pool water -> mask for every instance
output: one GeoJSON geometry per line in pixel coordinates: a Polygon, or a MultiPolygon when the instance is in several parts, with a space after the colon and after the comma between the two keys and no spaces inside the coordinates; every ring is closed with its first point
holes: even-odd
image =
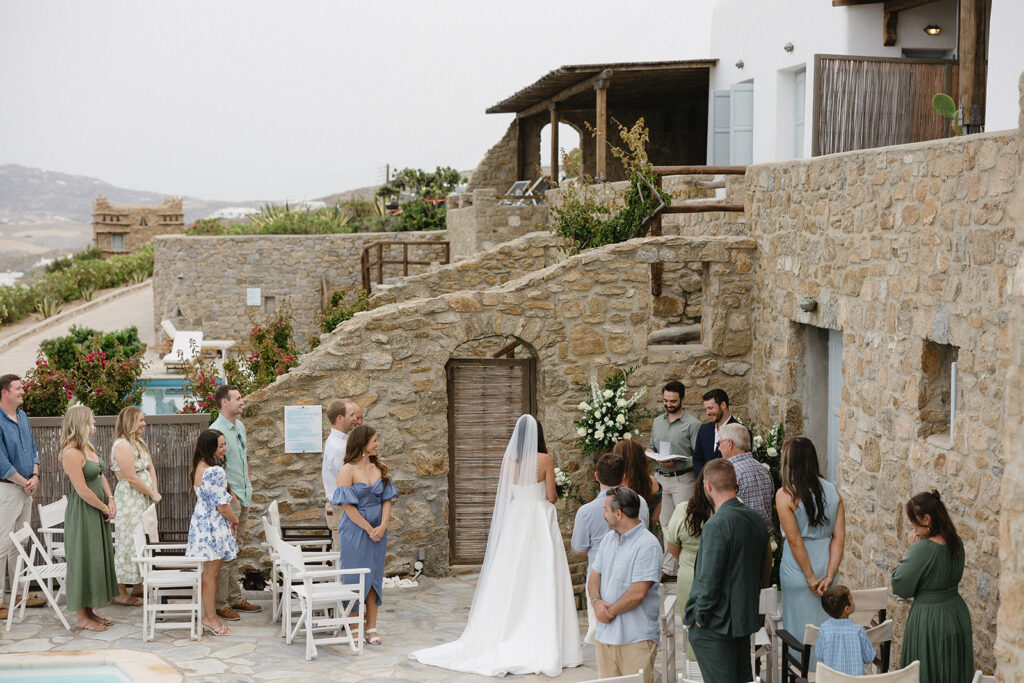
{"type": "Polygon", "coordinates": [[[9,682],[13,681],[30,682],[46,681],[48,683],[131,683],[132,679],[119,667],[105,664],[99,665],[84,662],[77,666],[52,666],[5,668],[0,668],[0,681],[9,682]]]}
{"type": "Polygon", "coordinates": [[[145,386],[141,408],[146,415],[164,415],[173,414],[181,409],[184,405],[184,395],[183,386],[188,380],[176,378],[162,379],[143,379],[138,381],[145,386]]]}

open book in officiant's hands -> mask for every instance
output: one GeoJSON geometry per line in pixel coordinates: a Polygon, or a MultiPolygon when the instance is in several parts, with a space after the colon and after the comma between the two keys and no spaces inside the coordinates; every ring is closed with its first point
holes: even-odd
{"type": "Polygon", "coordinates": [[[687,461],[691,461],[691,456],[675,454],[660,454],[657,452],[649,450],[645,450],[645,455],[649,458],[659,462],[665,462],[673,460],[687,461]]]}

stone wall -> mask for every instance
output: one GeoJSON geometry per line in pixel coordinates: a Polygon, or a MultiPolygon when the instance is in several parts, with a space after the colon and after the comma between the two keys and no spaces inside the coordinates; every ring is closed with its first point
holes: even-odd
{"type": "MultiPolygon", "coordinates": [[[[538,405],[550,448],[559,464],[587,483],[593,478],[575,443],[573,422],[580,397],[572,383],[618,368],[640,365],[632,385],[653,390],[646,400],[655,408],[658,388],[669,379],[681,379],[690,386],[728,386],[742,409],[747,393],[743,378],[748,371],[753,290],[752,243],[749,239],[664,237],[641,239],[589,251],[497,287],[397,303],[357,315],[325,337],[321,346],[302,358],[301,364],[271,386],[250,396],[244,416],[249,435],[249,460],[255,495],[241,534],[244,557],[260,562],[258,519],[270,499],[279,499],[285,521],[319,520],[323,503],[319,482],[320,454],[283,454],[283,406],[291,404],[325,404],[335,396],[355,399],[364,409],[366,422],[381,431],[381,457],[388,463],[402,494],[395,505],[389,537],[388,572],[408,570],[418,548],[426,548],[428,573],[445,574],[448,570],[448,448],[446,364],[456,350],[490,340],[519,339],[536,359],[538,405]],[[716,294],[704,307],[702,344],[660,348],[649,357],[646,342],[651,314],[650,263],[702,263],[703,290],[716,294]]],[[[577,579],[581,579],[585,557],[572,556],[577,579]]],[[[562,508],[563,531],[571,533],[571,511],[562,508]]],[[[687,394],[689,405],[700,405],[699,393],[687,394]]]]}
{"type": "Polygon", "coordinates": [[[493,146],[488,151],[471,175],[466,191],[471,192],[478,189],[492,189],[498,192],[505,192],[517,179],[517,121],[513,119],[502,138],[493,146]]]}
{"type": "MultiPolygon", "coordinates": [[[[1006,323],[1021,307],[1007,293],[1020,254],[1021,142],[1016,132],[974,136],[750,167],[747,222],[759,248],[753,369],[756,391],[752,401],[758,422],[783,421],[791,435],[803,432],[812,406],[802,405],[805,326],[842,330],[842,406],[839,418],[839,489],[846,503],[847,539],[843,581],[853,587],[888,586],[890,573],[906,549],[902,504],[915,492],[937,488],[966,542],[967,567],[960,589],[972,613],[977,665],[991,668],[1000,598],[1000,526],[1007,543],[1008,520],[1000,521],[1000,499],[1020,508],[1018,488],[999,496],[1009,460],[1019,474],[1020,429],[1012,430],[1012,450],[1004,446],[1007,418],[1002,379],[1020,362],[1020,340],[1006,323]],[[935,399],[949,403],[948,383],[930,381],[955,355],[959,368],[959,409],[953,427],[954,439],[935,432],[935,399]],[[797,306],[803,296],[817,300],[817,310],[806,314],[797,306]]],[[[1002,550],[1017,557],[1016,591],[1002,594],[1018,601],[998,625],[1010,627],[1010,642],[1021,643],[1019,542],[1002,550]]],[[[907,607],[896,604],[897,632],[901,634],[907,607]]]]}
{"type": "Polygon", "coordinates": [[[531,232],[531,233],[474,255],[435,269],[429,272],[398,279],[392,284],[379,287],[375,291],[384,301],[397,302],[418,298],[424,298],[464,290],[480,290],[495,287],[561,261],[566,257],[560,238],[547,231],[531,232]]]}
{"type": "Polygon", "coordinates": [[[446,218],[447,232],[452,245],[452,261],[461,260],[544,227],[548,220],[548,209],[546,203],[517,205],[500,202],[498,198],[500,190],[479,190],[449,197],[446,218]]]}
{"type": "MultiPolygon", "coordinates": [[[[180,329],[202,330],[207,338],[248,339],[250,313],[261,319],[286,302],[292,311],[297,339],[302,342],[318,331],[315,315],[321,310],[322,291],[361,288],[361,255],[364,247],[379,241],[445,241],[446,231],[423,232],[303,235],[163,236],[155,239],[153,288],[154,296],[154,319],[156,338],[165,338],[159,326],[162,320],[169,319],[180,329]],[[257,306],[246,306],[246,292],[249,287],[261,289],[261,303],[257,306]]],[[[445,250],[439,245],[410,248],[410,259],[443,262],[445,250]]],[[[384,272],[388,280],[401,274],[401,266],[387,265],[384,272]]],[[[391,246],[393,258],[401,258],[401,248],[391,246]]],[[[427,266],[411,266],[411,271],[426,270],[427,266]]]]}

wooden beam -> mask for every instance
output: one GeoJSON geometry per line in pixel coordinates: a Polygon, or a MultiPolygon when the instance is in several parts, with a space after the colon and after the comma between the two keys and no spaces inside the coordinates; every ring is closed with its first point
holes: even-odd
{"type": "Polygon", "coordinates": [[[669,214],[686,214],[716,212],[744,212],[744,204],[698,204],[684,204],[672,205],[664,208],[662,213],[669,214]]]}
{"type": "Polygon", "coordinates": [[[550,111],[551,140],[550,153],[550,184],[557,187],[559,175],[559,114],[556,104],[550,104],[550,111]]]}
{"type": "Polygon", "coordinates": [[[740,175],[744,175],[746,171],[747,166],[718,166],[696,165],[683,165],[667,166],[653,166],[653,172],[659,175],[740,175]]]}
{"type": "Polygon", "coordinates": [[[958,53],[959,57],[959,105],[962,109],[964,133],[978,133],[984,124],[986,93],[988,36],[991,0],[960,0],[959,31],[958,53]]]}
{"type": "Polygon", "coordinates": [[[882,2],[885,0],[832,0],[832,6],[834,7],[855,6],[869,4],[877,4],[882,2]]]}
{"type": "Polygon", "coordinates": [[[885,0],[884,5],[884,12],[898,12],[933,3],[937,0],[885,0]]]}
{"type": "Polygon", "coordinates": [[[884,13],[883,28],[883,46],[895,46],[897,41],[897,34],[898,12],[887,12],[884,13]]]}
{"type": "Polygon", "coordinates": [[[599,181],[604,181],[607,177],[606,159],[607,151],[606,147],[607,129],[607,79],[594,83],[596,95],[596,112],[595,116],[596,122],[596,176],[599,181]]]}
{"type": "Polygon", "coordinates": [[[609,69],[605,69],[600,73],[535,104],[528,108],[516,114],[517,119],[527,118],[548,111],[551,105],[564,101],[578,94],[589,91],[597,82],[602,80],[606,81],[611,79],[613,72],[609,69]]]}

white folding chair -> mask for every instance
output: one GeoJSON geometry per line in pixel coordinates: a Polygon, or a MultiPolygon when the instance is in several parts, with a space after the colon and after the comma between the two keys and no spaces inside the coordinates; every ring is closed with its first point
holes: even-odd
{"type": "Polygon", "coordinates": [[[840,683],[855,682],[862,683],[866,682],[885,683],[920,683],[920,661],[915,661],[903,669],[886,673],[872,675],[854,676],[838,672],[819,662],[816,669],[816,683],[840,683]]]}
{"type": "Polygon", "coordinates": [[[976,670],[976,671],[972,680],[972,683],[997,683],[997,678],[994,676],[985,675],[982,670],[976,670]]]}
{"type": "MultiPolygon", "coordinates": [[[[282,527],[281,518],[277,499],[274,499],[267,507],[267,516],[277,533],[278,537],[294,545],[301,545],[305,550],[316,551],[325,551],[330,550],[333,542],[330,537],[298,537],[294,535],[290,538],[287,538],[286,531],[302,530],[307,527],[282,527]]],[[[315,530],[318,527],[308,527],[315,530]]]]}
{"type": "Polygon", "coordinates": [[[660,645],[662,656],[661,680],[666,683],[674,681],[676,677],[676,635],[675,628],[677,596],[673,591],[664,601],[659,615],[660,635],[660,645]]]}
{"type": "Polygon", "coordinates": [[[65,512],[67,505],[67,496],[63,496],[59,499],[49,504],[38,504],[38,510],[40,525],[38,530],[47,551],[51,558],[55,560],[62,560],[64,556],[63,527],[65,512]]]}
{"type": "Polygon", "coordinates": [[[778,633],[782,621],[780,593],[777,586],[773,586],[761,590],[759,598],[759,615],[764,616],[764,626],[754,634],[752,646],[753,670],[756,675],[761,675],[763,670],[766,683],[774,683],[778,670],[778,633]]]}
{"type": "Polygon", "coordinates": [[[180,556],[155,556],[153,551],[161,547],[147,544],[144,527],[142,522],[135,527],[133,538],[136,553],[132,560],[139,565],[143,588],[143,641],[154,640],[156,630],[189,628],[192,640],[201,639],[202,595],[202,560],[180,556]],[[176,615],[186,615],[189,621],[168,619],[176,615]],[[157,621],[158,614],[162,619],[157,621]]]}
{"type": "MultiPolygon", "coordinates": [[[[284,582],[280,564],[280,557],[277,551],[277,542],[282,540],[278,532],[265,514],[261,519],[266,540],[265,545],[271,560],[272,623],[277,621],[283,608],[284,592],[281,587],[284,582]]],[[[304,551],[300,550],[307,565],[325,568],[337,567],[341,557],[332,551],[304,551]]],[[[286,629],[282,620],[281,636],[286,636],[286,629]]]]}
{"type": "Polygon", "coordinates": [[[679,680],[703,682],[703,679],[699,666],[696,660],[690,660],[687,650],[688,636],[688,629],[684,623],[682,630],[682,654],[683,658],[681,667],[677,665],[679,680]]]}
{"type": "Polygon", "coordinates": [[[363,617],[365,606],[365,583],[369,568],[347,569],[312,567],[306,565],[300,549],[277,538],[276,545],[284,578],[284,603],[281,615],[286,634],[286,642],[290,644],[299,630],[304,628],[306,633],[306,659],[311,660],[316,654],[316,644],[348,644],[354,653],[361,654],[363,647],[363,617]],[[293,596],[298,600],[301,616],[292,628],[291,622],[291,602],[293,596]],[[342,584],[344,576],[356,576],[358,581],[353,584],[342,584]],[[316,638],[317,631],[331,631],[334,635],[324,638],[316,638]],[[315,616],[313,612],[323,612],[315,616]]]}
{"type": "Polygon", "coordinates": [[[15,572],[11,580],[10,602],[6,630],[11,631],[16,607],[16,598],[19,592],[22,593],[19,612],[19,621],[23,620],[30,584],[34,581],[38,584],[47,601],[67,630],[72,630],[58,604],[58,600],[65,588],[66,576],[66,563],[53,561],[42,544],[29,525],[25,523],[21,529],[9,533],[18,555],[15,572]],[[55,595],[52,589],[52,581],[58,582],[59,588],[55,595]],[[26,550],[24,543],[28,543],[30,550],[26,550]],[[36,565],[37,558],[42,564],[36,565]]]}
{"type": "Polygon", "coordinates": [[[635,674],[626,675],[616,677],[596,679],[591,679],[581,683],[644,683],[644,671],[642,668],[635,674]]]}

